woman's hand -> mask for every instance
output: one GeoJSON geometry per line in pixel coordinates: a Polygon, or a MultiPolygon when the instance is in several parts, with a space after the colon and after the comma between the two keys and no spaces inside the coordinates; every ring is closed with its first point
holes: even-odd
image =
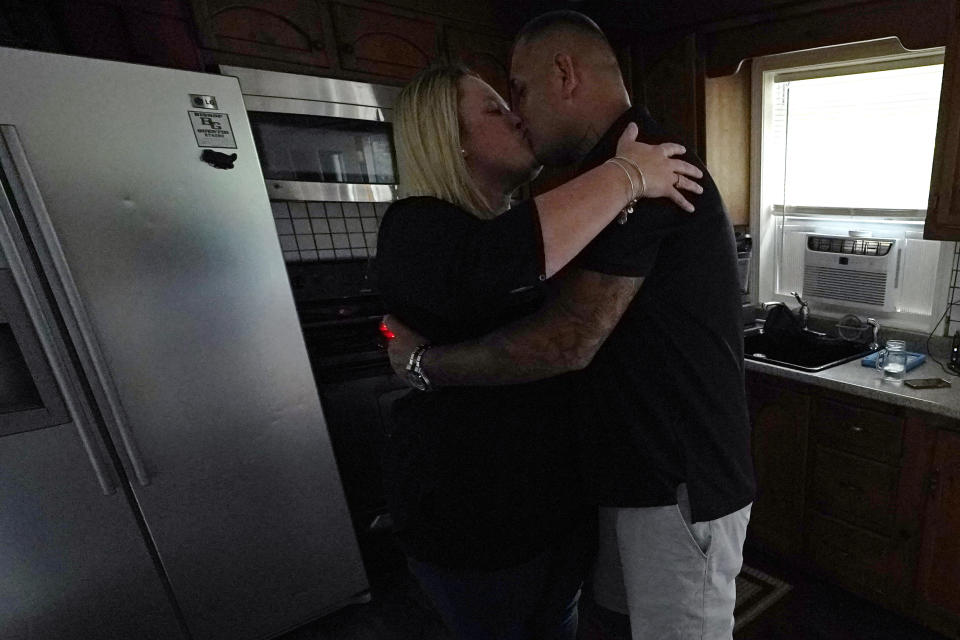
{"type": "Polygon", "coordinates": [[[416,347],[427,342],[426,338],[418,334],[398,320],[395,316],[388,315],[383,318],[381,326],[381,332],[387,339],[386,346],[392,368],[402,380],[406,380],[405,372],[411,355],[416,347]]]}
{"type": "Polygon", "coordinates": [[[703,193],[703,188],[691,178],[700,179],[704,175],[696,166],[684,161],[672,157],[683,154],[687,151],[683,146],[675,143],[665,143],[658,145],[651,145],[636,141],[639,129],[635,123],[629,123],[618,141],[616,155],[629,158],[642,170],[646,186],[643,198],[667,197],[688,212],[694,212],[694,206],[681,194],[680,189],[698,194],[703,193]]]}

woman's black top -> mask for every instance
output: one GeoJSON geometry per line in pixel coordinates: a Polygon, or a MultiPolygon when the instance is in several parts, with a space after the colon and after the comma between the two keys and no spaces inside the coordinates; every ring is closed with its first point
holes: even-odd
{"type": "MultiPolygon", "coordinates": [[[[400,541],[411,557],[450,568],[492,570],[523,563],[572,530],[584,514],[565,387],[566,377],[525,384],[476,387],[447,387],[428,392],[411,391],[394,404],[394,426],[384,458],[384,483],[388,503],[400,541]]],[[[522,203],[493,220],[481,220],[453,204],[431,197],[415,197],[394,202],[383,218],[378,237],[377,282],[388,310],[436,345],[476,338],[538,309],[544,300],[544,257],[539,219],[532,200],[522,203]]]]}

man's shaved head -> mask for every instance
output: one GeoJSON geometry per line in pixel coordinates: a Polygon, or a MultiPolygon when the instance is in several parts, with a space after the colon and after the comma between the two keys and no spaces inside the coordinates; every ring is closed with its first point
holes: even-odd
{"type": "Polygon", "coordinates": [[[583,61],[589,61],[600,68],[619,73],[619,65],[613,49],[605,35],[595,22],[582,13],[570,10],[558,10],[543,14],[532,19],[523,26],[515,38],[513,47],[515,51],[520,48],[539,44],[546,41],[561,42],[569,49],[574,50],[583,61]]]}
{"type": "Polygon", "coordinates": [[[538,159],[546,165],[569,164],[589,150],[601,133],[631,105],[613,48],[599,27],[589,17],[574,11],[562,10],[549,12],[534,18],[520,29],[512,49],[510,79],[511,99],[514,110],[524,119],[528,138],[538,159]]]}

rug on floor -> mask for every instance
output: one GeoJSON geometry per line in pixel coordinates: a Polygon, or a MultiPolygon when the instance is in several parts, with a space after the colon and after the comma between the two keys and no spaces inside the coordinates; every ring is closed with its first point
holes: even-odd
{"type": "MultiPolygon", "coordinates": [[[[735,624],[735,631],[754,620],[791,590],[791,586],[783,581],[751,567],[744,565],[736,580],[737,593],[734,612],[735,624]]],[[[598,606],[586,593],[580,604],[580,628],[577,640],[629,640],[631,636],[628,616],[598,606]]]]}
{"type": "Polygon", "coordinates": [[[791,590],[791,586],[785,582],[756,569],[743,565],[741,572],[736,579],[736,587],[737,591],[734,615],[735,619],[735,631],[756,618],[791,590]]]}

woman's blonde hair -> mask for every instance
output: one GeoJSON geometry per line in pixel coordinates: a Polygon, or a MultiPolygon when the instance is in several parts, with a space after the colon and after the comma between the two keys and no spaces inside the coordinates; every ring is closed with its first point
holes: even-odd
{"type": "Polygon", "coordinates": [[[469,173],[462,151],[459,114],[460,82],[463,78],[474,74],[465,66],[457,64],[446,64],[429,68],[421,72],[401,91],[395,107],[394,122],[394,135],[400,179],[400,197],[417,196],[431,196],[453,203],[482,219],[492,218],[496,215],[481,194],[469,173]]]}

